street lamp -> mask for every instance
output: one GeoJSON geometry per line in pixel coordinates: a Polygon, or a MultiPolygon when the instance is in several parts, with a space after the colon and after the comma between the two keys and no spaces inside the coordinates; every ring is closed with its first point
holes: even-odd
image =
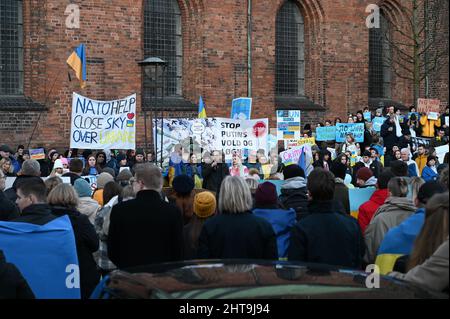
{"type": "MultiPolygon", "coordinates": [[[[164,77],[166,70],[167,66],[167,62],[158,57],[149,57],[138,63],[142,68],[146,77],[148,78],[150,86],[147,86],[150,90],[149,94],[152,98],[151,105],[153,109],[154,114],[155,124],[158,117],[157,111],[158,109],[156,103],[158,96],[162,99],[164,98],[164,87],[165,81],[164,77]]],[[[160,164],[162,169],[163,163],[163,111],[164,111],[162,103],[161,104],[161,162],[160,164]]],[[[158,152],[157,147],[157,140],[158,136],[157,129],[155,126],[155,164],[157,164],[157,156],[158,152]]],[[[145,144],[147,148],[147,136],[146,113],[145,109],[143,106],[144,116],[145,144]]],[[[147,96],[145,90],[146,86],[143,85],[142,97],[142,101],[147,100],[147,96]]]]}

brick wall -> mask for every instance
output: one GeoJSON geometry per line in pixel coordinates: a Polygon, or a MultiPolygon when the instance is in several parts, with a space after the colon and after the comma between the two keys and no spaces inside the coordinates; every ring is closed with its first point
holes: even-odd
{"type": "MultiPolygon", "coordinates": [[[[138,97],[137,145],[144,145],[144,116],[140,109],[142,74],[137,62],[143,59],[143,0],[70,1],[66,0],[24,0],[24,37],[25,95],[48,107],[48,111],[42,113],[32,144],[67,148],[70,134],[70,118],[72,91],[96,99],[114,99],[136,92],[138,97]],[[79,42],[87,45],[88,66],[88,85],[83,91],[65,61],[79,42]],[[70,3],[78,4],[81,10],[80,29],[66,29],[64,9],[70,3]],[[68,78],[68,71],[72,76],[72,82],[68,78]]],[[[324,107],[325,111],[315,110],[303,112],[303,123],[314,123],[338,116],[345,118],[347,112],[353,112],[368,104],[368,30],[365,25],[366,16],[365,9],[371,0],[299,0],[298,4],[305,21],[306,96],[315,103],[324,107]]],[[[198,97],[202,95],[206,105],[208,116],[229,116],[231,102],[234,97],[246,96],[248,91],[247,60],[247,0],[206,1],[202,0],[178,0],[182,17],[183,47],[183,97],[197,104],[198,97]]],[[[274,72],[275,68],[275,20],[277,11],[284,2],[281,0],[253,1],[253,10],[251,35],[253,118],[269,117],[271,128],[275,126],[274,72]]],[[[6,141],[13,146],[28,140],[37,118],[37,112],[16,111],[12,113],[0,110],[0,141],[6,141]]],[[[448,100],[448,68],[441,68],[441,75],[433,78],[432,89],[444,102],[448,100]]],[[[403,103],[411,103],[411,85],[404,81],[393,78],[393,99],[403,103]]],[[[146,128],[150,131],[150,120],[148,115],[146,128]]]]}

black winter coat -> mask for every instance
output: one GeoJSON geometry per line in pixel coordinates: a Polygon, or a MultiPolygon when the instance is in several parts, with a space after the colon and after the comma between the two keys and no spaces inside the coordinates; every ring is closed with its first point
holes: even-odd
{"type": "Polygon", "coordinates": [[[9,221],[19,216],[19,210],[17,206],[5,196],[5,195],[1,190],[0,193],[0,221],[9,221]]]}
{"type": "Polygon", "coordinates": [[[229,169],[226,163],[220,163],[215,167],[213,167],[209,164],[202,164],[203,187],[203,188],[214,192],[219,193],[221,184],[223,180],[229,173],[229,169]]]}
{"type": "Polygon", "coordinates": [[[162,200],[161,196],[158,192],[150,190],[144,190],[137,193],[136,199],[120,203],[114,206],[111,211],[108,241],[108,256],[112,262],[120,268],[132,267],[158,263],[183,260],[183,221],[181,212],[178,208],[162,200]]]}
{"type": "Polygon", "coordinates": [[[52,207],[53,214],[59,217],[67,214],[71,222],[74,233],[75,239],[80,272],[80,281],[81,299],[88,299],[100,280],[100,274],[93,256],[93,253],[99,249],[99,239],[94,227],[90,222],[87,216],[82,214],[78,211],[62,207],[52,207]]]}
{"type": "Polygon", "coordinates": [[[203,226],[199,239],[198,257],[204,259],[265,259],[274,260],[278,259],[278,253],[275,233],[270,223],[262,218],[255,216],[250,212],[243,212],[245,213],[231,214],[224,213],[213,217],[207,220],[203,226]]]}
{"type": "Polygon", "coordinates": [[[399,139],[396,134],[396,127],[395,123],[390,123],[390,122],[389,118],[382,124],[380,134],[382,138],[383,136],[384,146],[386,147],[386,151],[389,152],[391,151],[394,145],[398,145],[399,139]],[[389,131],[389,127],[390,129],[392,126],[392,131],[389,131]]]}
{"type": "Polygon", "coordinates": [[[6,262],[5,256],[0,249],[0,299],[33,299],[35,298],[34,294],[25,279],[15,265],[6,262]]]}
{"type": "Polygon", "coordinates": [[[36,225],[44,225],[53,220],[57,218],[57,216],[53,215],[51,208],[48,204],[34,204],[25,208],[20,215],[21,216],[9,221],[14,222],[21,222],[28,223],[36,225]]]}
{"type": "Polygon", "coordinates": [[[298,222],[291,232],[291,239],[288,251],[288,259],[291,261],[299,261],[315,263],[319,263],[354,268],[358,269],[362,267],[363,258],[365,251],[365,243],[357,220],[350,216],[333,212],[333,201],[317,202],[312,201],[309,207],[310,214],[298,222]]]}

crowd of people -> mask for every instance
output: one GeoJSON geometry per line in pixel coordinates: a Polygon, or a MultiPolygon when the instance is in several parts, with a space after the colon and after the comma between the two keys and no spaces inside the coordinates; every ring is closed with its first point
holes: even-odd
{"type": "MultiPolygon", "coordinates": [[[[112,271],[150,264],[191,259],[235,258],[281,260],[320,263],[361,270],[370,264],[377,264],[383,273],[421,285],[428,289],[449,293],[448,227],[448,152],[441,163],[435,153],[436,147],[448,144],[448,108],[438,120],[429,120],[426,114],[417,114],[413,108],[403,118],[399,110],[389,106],[384,116],[380,109],[373,115],[386,117],[379,134],[373,131],[362,110],[348,119],[348,123],[365,123],[364,141],[358,144],[350,134],[344,143],[324,142],[313,145],[312,169],[308,171],[296,164],[285,166],[275,152],[266,155],[263,150],[251,150],[244,160],[240,151],[233,152],[232,161],[227,164],[221,151],[215,150],[209,153],[185,155],[181,145],[175,148],[166,171],[155,165],[155,153],[140,149],[127,151],[107,150],[96,152],[72,149],[61,153],[53,149],[47,152],[46,159],[34,160],[21,144],[15,153],[7,144],[0,147],[0,221],[15,222],[43,225],[66,214],[73,228],[80,271],[81,298],[88,298],[101,279],[112,271]],[[371,198],[360,206],[357,218],[350,214],[349,188],[374,188],[371,198]],[[429,145],[412,143],[413,136],[429,138],[429,145]],[[5,190],[6,179],[16,177],[12,186],[5,190]],[[97,176],[93,186],[85,176],[97,176]],[[271,180],[281,180],[279,192],[271,180]],[[64,183],[62,177],[67,177],[70,183],[64,183]]],[[[17,269],[5,259],[0,242],[0,297],[33,297],[33,292],[17,269]]],[[[303,136],[314,136],[314,129],[306,125],[303,136]]],[[[319,123],[316,127],[333,125],[331,120],[324,124],[319,123]]]]}

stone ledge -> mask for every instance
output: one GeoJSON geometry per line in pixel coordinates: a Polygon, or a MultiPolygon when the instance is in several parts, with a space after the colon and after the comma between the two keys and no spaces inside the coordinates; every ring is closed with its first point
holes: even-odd
{"type": "Polygon", "coordinates": [[[42,104],[34,101],[30,98],[23,96],[0,96],[0,112],[4,111],[13,112],[43,111],[42,112],[49,110],[44,104],[42,104]]]}
{"type": "Polygon", "coordinates": [[[320,105],[315,103],[306,97],[304,96],[292,97],[288,96],[284,97],[275,97],[275,110],[290,110],[311,111],[326,111],[326,108],[320,105]]]}

